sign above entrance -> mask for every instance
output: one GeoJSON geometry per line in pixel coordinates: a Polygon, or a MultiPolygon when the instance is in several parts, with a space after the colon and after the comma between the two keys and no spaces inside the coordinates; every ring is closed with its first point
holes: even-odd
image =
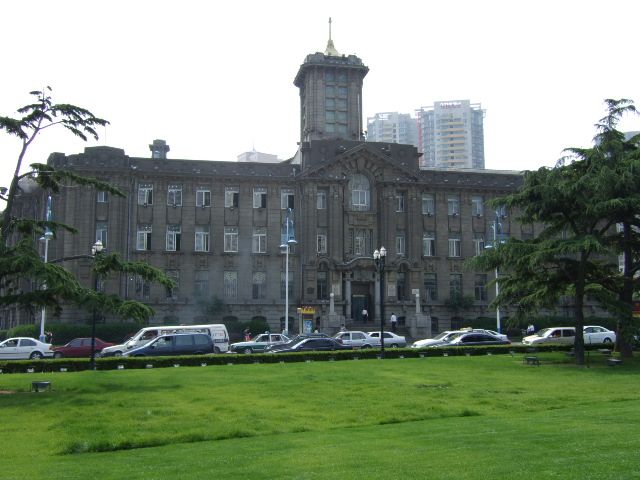
{"type": "Polygon", "coordinates": [[[300,308],[300,313],[305,314],[315,314],[315,307],[308,306],[304,306],[300,308]]]}

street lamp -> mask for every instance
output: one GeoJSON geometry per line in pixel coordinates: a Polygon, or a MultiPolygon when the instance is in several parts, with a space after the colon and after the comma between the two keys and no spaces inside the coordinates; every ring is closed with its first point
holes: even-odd
{"type": "MultiPolygon", "coordinates": [[[[92,319],[92,326],[91,349],[91,370],[95,370],[95,345],[96,333],[97,311],[97,307],[98,306],[94,305],[92,319]]],[[[95,258],[102,253],[104,247],[101,240],[97,240],[92,247],[91,250],[92,257],[94,258],[94,267],[95,265],[95,258]]],[[[97,295],[99,289],[99,276],[96,272],[95,277],[94,289],[97,295]]]]}
{"type": "MultiPolygon", "coordinates": [[[[39,240],[44,242],[44,263],[46,264],[48,260],[48,247],[49,241],[53,236],[53,232],[47,226],[43,235],[39,240]]],[[[41,318],[40,333],[39,340],[44,343],[46,339],[45,332],[45,327],[46,307],[43,305],[41,312],[41,318]]],[[[46,221],[51,221],[52,217],[51,204],[51,196],[48,196],[47,201],[47,205],[45,217],[46,221]]],[[[46,283],[43,283],[43,289],[46,289],[46,283]]]]}
{"type": "MultiPolygon", "coordinates": [[[[495,213],[495,218],[491,226],[493,233],[493,244],[485,246],[488,249],[493,248],[497,248],[498,244],[503,242],[499,239],[502,234],[502,225],[499,221],[500,214],[497,210],[495,213]]],[[[501,333],[501,325],[500,308],[498,304],[496,307],[496,329],[498,333],[501,333]]],[[[494,271],[495,273],[495,295],[497,299],[499,292],[499,272],[497,266],[494,271]]]]}
{"type": "Polygon", "coordinates": [[[290,246],[298,243],[295,238],[295,234],[293,220],[290,218],[291,208],[288,208],[285,217],[285,222],[283,226],[283,237],[281,246],[279,247],[285,249],[285,324],[284,333],[288,335],[288,320],[289,298],[289,256],[290,246]]]}
{"type": "Polygon", "coordinates": [[[381,358],[384,358],[384,323],[385,319],[384,306],[384,296],[385,292],[384,279],[384,270],[387,251],[383,245],[379,250],[376,249],[373,254],[374,261],[380,278],[380,345],[381,349],[380,352],[381,358]]]}

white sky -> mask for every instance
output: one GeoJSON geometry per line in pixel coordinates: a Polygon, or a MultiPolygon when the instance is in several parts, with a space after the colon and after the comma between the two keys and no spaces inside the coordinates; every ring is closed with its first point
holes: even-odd
{"type": "MultiPolygon", "coordinates": [[[[170,146],[169,158],[233,161],[241,153],[253,149],[289,159],[296,151],[299,132],[299,94],[292,81],[307,54],[326,49],[329,16],[333,18],[333,38],[338,52],[358,55],[371,70],[363,82],[364,118],[383,111],[409,112],[440,100],[469,99],[485,108],[485,155],[487,168],[522,170],[554,165],[565,147],[589,146],[595,131],[592,125],[604,115],[604,98],[630,98],[640,104],[640,66],[636,53],[640,3],[636,0],[546,0],[370,1],[238,0],[233,2],[112,0],[108,2],[32,0],[4,2],[0,16],[0,28],[3,38],[0,116],[17,116],[16,109],[32,100],[27,92],[51,85],[55,102],[76,104],[111,122],[98,141],[85,143],[62,130],[45,132],[34,145],[24,163],[45,162],[49,152],[81,153],[85,146],[107,145],[124,149],[128,155],[150,157],[148,146],[154,139],[165,139],[170,146]]],[[[9,185],[19,150],[19,141],[0,132],[0,187],[9,185]]],[[[621,130],[640,130],[640,118],[623,121],[621,130]]]]}

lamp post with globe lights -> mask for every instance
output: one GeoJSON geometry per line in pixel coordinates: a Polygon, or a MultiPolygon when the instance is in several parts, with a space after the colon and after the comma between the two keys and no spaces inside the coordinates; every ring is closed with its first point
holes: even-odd
{"type": "Polygon", "coordinates": [[[384,279],[384,270],[387,251],[383,245],[379,250],[374,250],[373,256],[380,280],[380,354],[381,358],[384,358],[384,324],[385,320],[384,305],[384,296],[385,292],[384,279]]]}
{"type": "MultiPolygon", "coordinates": [[[[96,325],[98,312],[97,311],[97,306],[94,306],[93,310],[92,321],[91,348],[91,370],[95,370],[95,355],[96,325]]],[[[94,262],[97,256],[102,254],[104,247],[101,240],[97,240],[91,248],[91,252],[94,262]]],[[[94,289],[97,295],[99,291],[99,276],[96,272],[94,283],[94,289]]]]}

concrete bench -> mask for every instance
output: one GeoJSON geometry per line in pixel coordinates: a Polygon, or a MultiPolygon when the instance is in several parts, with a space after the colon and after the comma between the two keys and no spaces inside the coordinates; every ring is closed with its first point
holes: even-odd
{"type": "Polygon", "coordinates": [[[47,381],[33,381],[31,387],[31,391],[35,392],[39,392],[47,390],[51,390],[51,382],[47,381]]]}
{"type": "Polygon", "coordinates": [[[526,365],[533,365],[540,366],[540,362],[537,356],[525,356],[523,360],[523,363],[526,363],[526,365]]]}
{"type": "Polygon", "coordinates": [[[622,364],[622,360],[615,358],[608,358],[607,361],[607,365],[610,366],[615,366],[620,365],[622,364]]]}

